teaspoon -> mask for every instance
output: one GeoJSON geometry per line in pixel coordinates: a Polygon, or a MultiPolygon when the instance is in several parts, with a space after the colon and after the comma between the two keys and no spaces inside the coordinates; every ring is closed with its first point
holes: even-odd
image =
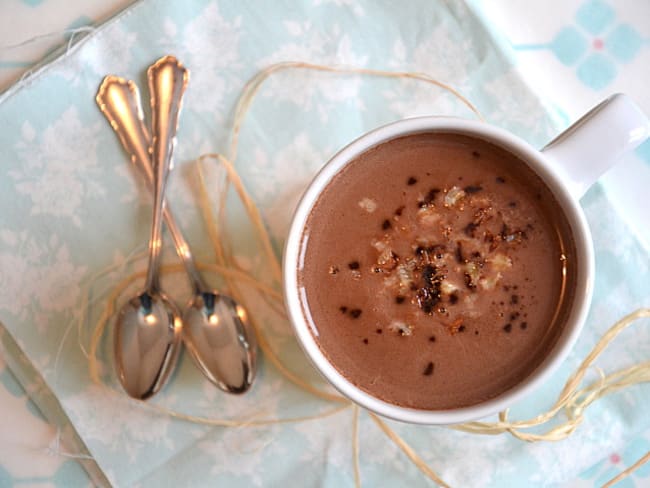
{"type": "Polygon", "coordinates": [[[143,400],[157,393],[165,384],[176,363],[180,346],[182,323],[176,306],[165,296],[160,287],[159,271],[162,246],[162,224],[165,190],[172,163],[172,154],[182,97],[187,83],[187,76],[183,71],[166,64],[154,64],[148,71],[151,100],[153,136],[152,141],[152,165],[154,169],[154,191],[153,219],[149,244],[149,261],[144,290],[127,302],[120,311],[116,325],[114,343],[117,372],[123,387],[130,396],[143,400]]]}
{"type": "MultiPolygon", "coordinates": [[[[197,270],[189,246],[177,225],[170,207],[165,204],[164,213],[167,225],[174,241],[177,253],[184,263],[192,288],[192,297],[183,315],[183,339],[200,371],[214,384],[224,391],[231,393],[243,393],[249,389],[254,379],[256,370],[256,348],[255,337],[244,308],[229,297],[209,288],[197,270]]],[[[151,184],[154,179],[148,156],[149,135],[144,123],[138,88],[134,82],[113,76],[107,76],[100,87],[96,99],[100,108],[110,123],[133,162],[151,184]]],[[[166,57],[167,62],[177,62],[173,57],[166,57]]]]}

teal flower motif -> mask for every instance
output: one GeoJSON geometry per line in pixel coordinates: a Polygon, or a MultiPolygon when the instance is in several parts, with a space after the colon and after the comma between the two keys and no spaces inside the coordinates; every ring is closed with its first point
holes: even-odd
{"type": "Polygon", "coordinates": [[[617,74],[616,65],[605,56],[599,53],[592,53],[578,65],[576,73],[579,79],[585,84],[595,90],[600,90],[607,86],[610,82],[614,80],[617,74]]]}
{"type": "Polygon", "coordinates": [[[611,83],[617,76],[617,65],[631,62],[646,42],[630,24],[617,23],[614,9],[603,0],[588,0],[576,11],[575,24],[561,29],[552,41],[546,44],[526,44],[512,46],[517,50],[529,50],[550,49],[562,64],[569,66],[576,66],[576,75],[586,85],[595,90],[601,90],[611,83]]]}
{"type": "MultiPolygon", "coordinates": [[[[600,487],[619,474],[619,473],[633,464],[646,454],[650,449],[650,443],[647,439],[639,438],[628,445],[621,455],[617,453],[613,453],[607,458],[598,463],[580,475],[580,478],[587,480],[594,480],[594,487],[600,487]]],[[[623,479],[616,484],[616,488],[633,488],[636,486],[647,486],[648,480],[650,476],[650,463],[646,463],[631,473],[628,477],[623,479]],[[634,480],[638,480],[640,482],[635,484],[634,480]]]]}
{"type": "Polygon", "coordinates": [[[605,29],[611,25],[615,17],[615,12],[613,8],[605,2],[601,0],[592,0],[583,4],[576,13],[575,17],[576,23],[589,33],[595,36],[599,34],[605,29]]]}
{"type": "Polygon", "coordinates": [[[643,44],[644,41],[634,28],[627,24],[620,24],[613,29],[609,34],[606,41],[607,51],[616,59],[622,63],[627,63],[633,60],[637,52],[643,44]]]}
{"type": "Polygon", "coordinates": [[[615,10],[603,0],[589,0],[580,7],[576,13],[575,18],[576,26],[572,26],[562,29],[550,44],[550,48],[561,62],[569,67],[577,64],[576,74],[583,83],[595,90],[601,90],[614,80],[617,74],[617,63],[626,63],[631,61],[643,44],[643,40],[634,28],[628,24],[615,24],[615,10]]]}
{"type": "Polygon", "coordinates": [[[584,53],[588,50],[589,46],[586,37],[573,27],[567,27],[562,29],[551,43],[551,49],[558,59],[564,64],[570,66],[574,64],[583,57],[584,53]]]}

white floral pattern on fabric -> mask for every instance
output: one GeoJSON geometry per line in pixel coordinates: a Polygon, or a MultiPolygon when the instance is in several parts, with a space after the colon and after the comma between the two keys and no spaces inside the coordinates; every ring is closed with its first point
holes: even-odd
{"type": "Polygon", "coordinates": [[[44,130],[41,137],[37,136],[31,124],[27,121],[22,124],[21,139],[15,143],[16,152],[22,163],[22,168],[7,172],[13,180],[18,193],[29,197],[32,203],[30,214],[69,218],[77,227],[81,227],[82,221],[79,212],[82,202],[86,198],[99,198],[105,194],[105,190],[98,177],[97,138],[102,129],[102,124],[98,121],[87,127],[81,123],[77,107],[70,107],[51,125],[44,130]]]}
{"type": "Polygon", "coordinates": [[[252,427],[239,431],[235,429],[227,430],[222,437],[222,442],[215,443],[209,437],[197,443],[197,448],[211,459],[218,460],[236,455],[238,461],[228,463],[214,462],[209,469],[209,473],[215,476],[227,474],[246,478],[254,486],[259,487],[266,486],[266,471],[264,467],[267,456],[278,457],[288,454],[287,447],[274,444],[275,438],[279,432],[279,427],[261,428],[252,427]]]}
{"type": "Polygon", "coordinates": [[[118,23],[108,27],[103,33],[103,42],[108,48],[106,49],[102,48],[101,56],[94,53],[90,56],[85,56],[86,64],[90,69],[92,69],[97,77],[103,77],[110,71],[121,74],[128,72],[133,60],[133,49],[139,40],[136,32],[128,31],[118,23]]]}
{"type": "MultiPolygon", "coordinates": [[[[542,145],[557,129],[539,99],[532,94],[468,8],[459,3],[421,0],[396,4],[341,0],[306,0],[292,4],[291,10],[258,0],[252,2],[143,0],[102,28],[0,103],[0,120],[8,121],[0,137],[3,154],[0,183],[0,208],[4,211],[0,233],[0,320],[50,387],[102,471],[117,486],[203,485],[250,486],[346,486],[352,485],[351,408],[321,420],[260,427],[213,428],[175,420],[90,383],[75,326],[85,297],[89,299],[90,318],[82,325],[82,339],[86,339],[111,289],[131,272],[144,269],[146,259],[128,262],[126,258],[145,248],[150,216],[148,196],[92,99],[103,74],[114,73],[136,79],[147,103],[143,75],[149,63],[165,52],[175,53],[192,72],[182,116],[169,197],[200,261],[215,261],[197,208],[192,159],[202,152],[226,152],[234,106],[243,84],[270,62],[296,60],[423,72],[462,90],[492,122],[514,131],[533,144],[542,145]],[[95,280],[94,275],[109,264],[115,269],[95,280]]],[[[467,110],[435,87],[418,83],[300,71],[276,76],[264,85],[242,128],[237,169],[265,217],[278,253],[298,194],[332,153],[359,135],[393,119],[425,113],[468,116],[467,110]]],[[[525,444],[507,436],[474,437],[440,428],[414,427],[389,423],[451,485],[514,486],[568,481],[607,455],[608,443],[617,450],[650,429],[643,405],[650,401],[647,390],[640,388],[612,397],[592,411],[574,438],[561,444],[525,444]],[[578,446],[589,444],[589,455],[577,458],[578,446]]],[[[650,297],[648,257],[598,186],[582,200],[592,227],[597,255],[596,297],[587,326],[575,350],[559,372],[535,395],[513,408],[514,418],[537,414],[612,321],[650,297]]],[[[287,418],[326,412],[334,408],[286,381],[271,364],[262,357],[257,384],[247,396],[227,396],[203,379],[185,354],[169,385],[154,401],[190,414],[232,419],[287,418]]],[[[425,478],[363,411],[360,415],[361,476],[365,486],[430,486],[425,478]]],[[[251,306],[269,340],[292,371],[325,388],[293,338],[289,325],[258,297],[251,306]]],[[[268,267],[240,210],[234,205],[227,218],[236,239],[230,244],[239,264],[272,282],[268,267]]],[[[609,353],[600,364],[608,370],[648,357],[650,345],[647,327],[621,335],[619,354],[609,353]]],[[[165,276],[165,287],[181,306],[188,296],[184,275],[165,276]]],[[[100,375],[113,386],[109,332],[101,348],[100,375]]],[[[212,202],[219,198],[216,176],[208,168],[206,176],[212,202]]],[[[175,262],[167,238],[165,262],[175,262]]],[[[223,281],[208,273],[207,278],[221,288],[223,281]]],[[[0,459],[0,486],[5,481],[0,459]]]]}
{"type": "MultiPolygon", "coordinates": [[[[257,62],[257,66],[262,68],[271,64],[289,60],[341,66],[351,66],[364,67],[367,62],[367,56],[356,54],[350,37],[336,22],[327,29],[322,29],[316,26],[309,20],[298,21],[294,20],[285,20],[283,25],[291,40],[281,45],[269,56],[263,58],[257,62]]],[[[265,96],[272,96],[279,100],[287,100],[307,111],[316,111],[322,124],[329,121],[329,112],[334,109],[337,103],[348,102],[352,108],[364,109],[359,93],[361,82],[360,78],[349,77],[343,82],[336,74],[325,77],[321,74],[310,72],[304,72],[300,75],[286,76],[271,80],[265,96]]]]}
{"type": "Polygon", "coordinates": [[[127,398],[123,398],[114,392],[94,385],[89,385],[82,395],[73,395],[70,399],[69,407],[72,415],[76,417],[88,429],[87,434],[88,438],[96,440],[107,446],[111,452],[123,451],[131,464],[136,464],[140,450],[156,445],[160,448],[173,448],[173,441],[168,435],[170,419],[164,416],[159,416],[153,426],[151,420],[152,412],[142,406],[134,406],[134,401],[127,398]],[[107,405],[111,405],[111,416],[98,415],[107,405]]]}
{"type": "Polygon", "coordinates": [[[225,108],[224,104],[226,93],[241,84],[241,80],[231,73],[241,67],[241,60],[239,49],[241,34],[241,17],[236,17],[231,22],[224,19],[216,2],[210,2],[195,18],[182,28],[180,47],[178,41],[179,28],[171,17],[164,20],[165,39],[160,43],[171,51],[177,52],[177,56],[188,66],[192,66],[191,81],[193,89],[188,91],[185,103],[188,108],[197,112],[209,112],[214,114],[218,120],[223,120],[221,113],[225,108]],[[205,45],[213,45],[215,50],[209,54],[205,52],[205,45]]]}
{"type": "Polygon", "coordinates": [[[252,166],[247,170],[255,188],[260,190],[255,194],[264,210],[265,220],[274,237],[281,239],[287,232],[293,210],[307,185],[315,173],[322,165],[326,157],[322,152],[317,150],[311,142],[309,133],[303,132],[296,136],[287,146],[278,149],[275,154],[269,155],[259,150],[255,152],[252,166]]]}
{"type": "MultiPolygon", "coordinates": [[[[5,248],[16,254],[0,253],[0,284],[6,292],[0,295],[0,308],[5,310],[18,317],[25,318],[29,308],[35,305],[40,314],[65,311],[73,307],[78,301],[81,294],[80,282],[87,270],[87,266],[77,266],[72,262],[67,244],[60,242],[56,235],[51,236],[47,242],[39,242],[25,232],[17,233],[4,229],[0,234],[0,238],[5,248]],[[30,289],[37,283],[35,290],[30,289]]],[[[35,320],[40,332],[44,324],[42,320],[35,320]]]]}

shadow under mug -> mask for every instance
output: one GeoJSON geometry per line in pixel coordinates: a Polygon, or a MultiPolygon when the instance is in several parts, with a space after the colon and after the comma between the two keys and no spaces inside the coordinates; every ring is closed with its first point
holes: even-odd
{"type": "Polygon", "coordinates": [[[397,121],[367,133],[345,147],[329,160],[308,186],[295,211],[285,246],[283,265],[283,282],[286,307],[298,341],[309,358],[320,372],[339,392],[358,404],[380,415],[400,421],[421,424],[452,424],[478,419],[505,409],[532,392],[551,375],[566,357],[579,335],[586,318],[592,297],[594,274],[594,255],[592,238],[582,209],[577,201],[593,183],[626,152],[632,150],[650,136],[650,121],[626,95],[616,94],[599,104],[540,151],[508,132],[482,122],[444,117],[419,117],[397,121]],[[493,398],[475,405],[445,410],[422,410],[400,406],[384,401],[365,392],[345,378],[329,361],[321,350],[304,315],[298,280],[298,272],[301,256],[301,240],[308,217],[318,197],[335,175],[358,156],[371,148],[395,138],[418,133],[435,131],[461,134],[487,141],[503,148],[527,164],[546,184],[563,210],[570,225],[576,247],[578,268],[574,301],[560,337],[539,366],[517,385],[493,398]]]}

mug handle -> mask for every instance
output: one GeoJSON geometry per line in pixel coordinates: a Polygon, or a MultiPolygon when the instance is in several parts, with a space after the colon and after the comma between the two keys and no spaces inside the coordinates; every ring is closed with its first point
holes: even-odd
{"type": "Polygon", "coordinates": [[[650,121],[637,105],[625,94],[614,94],[592,109],[543,148],[542,152],[553,164],[554,169],[559,173],[574,197],[581,198],[587,190],[603,173],[616,164],[623,154],[634,149],[650,136],[650,121]]]}

